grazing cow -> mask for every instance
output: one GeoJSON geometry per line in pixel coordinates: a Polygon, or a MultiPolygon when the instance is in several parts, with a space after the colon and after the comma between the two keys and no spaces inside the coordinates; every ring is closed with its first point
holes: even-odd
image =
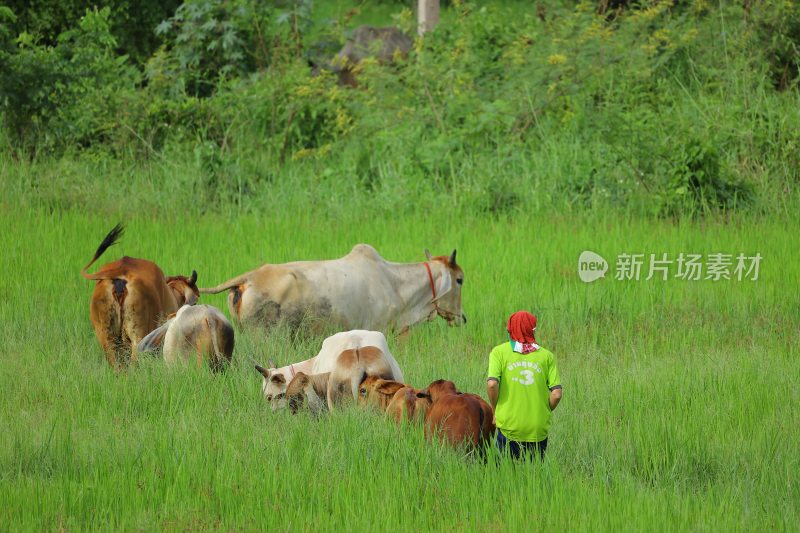
{"type": "Polygon", "coordinates": [[[403,383],[384,379],[377,376],[369,376],[360,385],[358,403],[362,406],[368,406],[376,408],[383,412],[385,412],[395,393],[399,390],[408,387],[403,383]]]}
{"type": "Polygon", "coordinates": [[[191,277],[179,276],[166,277],[154,262],[125,256],[118,260],[104,265],[94,274],[88,274],[87,270],[109,247],[115,244],[124,231],[123,225],[118,224],[108,234],[101,243],[92,259],[81,271],[82,276],[89,280],[97,281],[91,298],[90,317],[98,340],[110,365],[116,367],[118,359],[129,348],[131,359],[135,362],[137,358],[136,347],[140,340],[159,325],[159,321],[185,304],[194,304],[200,296],[196,285],[197,273],[193,271],[191,277]]]}
{"type": "Polygon", "coordinates": [[[360,385],[359,396],[359,404],[373,406],[385,413],[386,418],[390,418],[400,424],[404,418],[410,421],[422,421],[430,405],[430,399],[426,397],[417,397],[418,390],[405,384],[395,381],[391,381],[376,377],[369,377],[360,385]]]}
{"type": "Polygon", "coordinates": [[[287,384],[301,372],[307,376],[331,373],[326,382],[333,386],[328,386],[325,393],[328,409],[349,393],[355,399],[358,394],[358,388],[364,377],[373,375],[400,381],[403,379],[402,373],[388,346],[385,336],[380,332],[360,330],[353,330],[332,335],[324,340],[320,351],[316,356],[301,362],[278,368],[273,364],[269,370],[256,364],[256,370],[263,375],[262,391],[265,399],[273,405],[273,410],[285,407],[287,384]]]}
{"type": "Polygon", "coordinates": [[[438,434],[447,442],[456,447],[463,445],[473,449],[483,449],[484,445],[490,442],[495,429],[493,421],[493,412],[491,406],[477,395],[459,393],[452,381],[438,380],[430,384],[428,388],[420,392],[416,395],[421,398],[430,398],[431,406],[425,417],[425,432],[428,439],[438,434]]]}
{"type": "Polygon", "coordinates": [[[327,401],[331,372],[308,375],[299,371],[289,383],[286,390],[284,399],[272,399],[272,411],[288,406],[292,414],[296,414],[305,405],[315,414],[327,409],[327,401]]]}
{"type": "Polygon", "coordinates": [[[213,371],[224,370],[232,358],[234,346],[234,330],[227,318],[215,307],[208,305],[184,305],[163,324],[147,335],[136,347],[139,352],[153,351],[163,344],[163,356],[166,363],[173,363],[179,359],[188,362],[193,355],[199,368],[207,358],[213,371]]]}
{"type": "Polygon", "coordinates": [[[339,75],[339,85],[354,87],[358,86],[354,71],[360,62],[368,57],[374,57],[380,64],[390,64],[398,57],[405,57],[413,46],[413,40],[398,28],[394,27],[385,27],[381,28],[365,25],[356,28],[344,46],[330,62],[324,62],[319,65],[312,63],[312,74],[316,75],[324,68],[339,75]]]}
{"type": "Polygon", "coordinates": [[[463,270],[457,265],[455,249],[450,256],[431,257],[426,249],[428,261],[416,263],[395,263],[386,261],[370,245],[358,244],[343,258],[324,261],[305,261],[280,264],[268,264],[211,288],[201,288],[199,292],[213,294],[229,290],[228,302],[231,315],[242,324],[270,327],[283,320],[296,330],[306,316],[313,316],[347,329],[360,328],[381,331],[395,330],[403,333],[413,325],[440,316],[453,326],[467,323],[461,304],[461,290],[464,278],[463,270]]]}
{"type": "Polygon", "coordinates": [[[419,390],[409,386],[399,389],[392,398],[386,410],[386,418],[392,418],[397,424],[401,424],[404,419],[411,422],[424,422],[427,413],[431,405],[431,401],[429,397],[418,397],[419,390]]]}

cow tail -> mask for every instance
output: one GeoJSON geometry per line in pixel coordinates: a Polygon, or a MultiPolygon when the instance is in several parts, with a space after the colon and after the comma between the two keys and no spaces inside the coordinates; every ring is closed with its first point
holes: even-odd
{"type": "Polygon", "coordinates": [[[212,343],[212,347],[214,352],[214,360],[212,366],[212,368],[216,370],[222,368],[223,362],[220,350],[219,349],[216,332],[216,328],[212,328],[207,316],[204,319],[207,328],[208,328],[212,343]]]}
{"type": "Polygon", "coordinates": [[[88,274],[87,271],[91,266],[108,248],[117,243],[117,242],[124,232],[124,226],[119,222],[106,236],[100,244],[91,261],[82,269],[81,273],[84,278],[91,280],[96,280],[105,279],[102,275],[98,277],[88,274]]]}
{"type": "Polygon", "coordinates": [[[234,288],[245,283],[249,278],[249,273],[246,273],[231,279],[220,284],[215,287],[203,288],[199,288],[199,292],[202,294],[216,294],[226,290],[234,288]]]}
{"type": "Polygon", "coordinates": [[[365,367],[361,365],[360,357],[361,357],[360,351],[360,347],[356,346],[354,350],[355,351],[356,363],[357,367],[362,371],[360,373],[356,373],[353,378],[351,378],[351,383],[352,395],[354,400],[358,401],[359,393],[359,389],[362,382],[367,379],[368,375],[365,367]]]}

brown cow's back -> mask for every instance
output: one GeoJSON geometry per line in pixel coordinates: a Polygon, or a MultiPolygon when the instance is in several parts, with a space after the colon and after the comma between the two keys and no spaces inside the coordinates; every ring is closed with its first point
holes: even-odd
{"type": "Polygon", "coordinates": [[[395,393],[386,409],[386,418],[390,418],[400,425],[404,419],[410,422],[423,422],[431,405],[430,399],[417,397],[418,390],[410,386],[406,386],[395,393]]]}
{"type": "Polygon", "coordinates": [[[432,404],[426,415],[425,422],[425,432],[427,437],[431,438],[435,435],[439,435],[446,441],[455,446],[465,445],[480,449],[491,440],[494,429],[492,407],[479,396],[472,394],[464,394],[457,392],[454,382],[443,380],[436,380],[424,391],[420,392],[420,396],[427,396],[431,398],[432,404]]]}
{"type": "Polygon", "coordinates": [[[132,359],[136,360],[136,346],[143,337],[158,326],[160,321],[167,315],[178,311],[176,299],[167,285],[165,276],[159,267],[151,261],[127,257],[123,257],[119,260],[102,266],[91,278],[97,280],[92,296],[90,307],[90,316],[97,337],[106,354],[109,364],[115,367],[120,350],[130,347],[132,359]]]}

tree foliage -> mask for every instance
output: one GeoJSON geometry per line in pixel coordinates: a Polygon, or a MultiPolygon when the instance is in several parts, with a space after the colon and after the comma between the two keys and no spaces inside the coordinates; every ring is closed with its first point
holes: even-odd
{"type": "MultiPolygon", "coordinates": [[[[22,31],[12,11],[0,10],[0,66],[7,74],[0,81],[6,143],[18,154],[39,154],[105,150],[139,160],[186,147],[195,154],[206,186],[223,191],[232,183],[271,179],[289,165],[348,183],[370,194],[401,194],[400,188],[424,188],[492,213],[519,208],[525,201],[517,191],[536,186],[575,205],[632,208],[663,216],[740,208],[751,205],[765,187],[774,194],[800,182],[798,114],[798,6],[790,1],[711,6],[703,0],[628,2],[604,11],[595,3],[538,2],[535,8],[521,11],[454,1],[436,31],[416,40],[410,54],[385,65],[368,57],[354,68],[358,89],[341,88],[333,74],[314,75],[302,58],[317,47],[312,36],[338,34],[341,43],[351,29],[341,24],[315,23],[309,0],[265,4],[251,0],[187,0],[153,29],[161,45],[141,68],[120,52],[110,8],[86,11],[79,24],[49,43],[22,31]],[[388,167],[403,180],[387,179],[388,167]],[[247,163],[265,160],[266,169],[247,163]]],[[[399,6],[393,22],[412,36],[415,32],[413,12],[399,6]]]]}

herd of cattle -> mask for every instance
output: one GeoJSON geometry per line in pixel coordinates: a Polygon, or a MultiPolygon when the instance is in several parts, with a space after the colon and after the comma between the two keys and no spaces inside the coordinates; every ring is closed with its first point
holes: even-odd
{"type": "Polygon", "coordinates": [[[384,260],[370,245],[358,244],[347,256],[333,260],[267,264],[208,289],[197,287],[197,273],[166,277],[158,266],[151,261],[126,257],[102,266],[94,275],[86,272],[124,232],[119,223],[103,240],[91,261],[82,270],[83,277],[97,282],[91,298],[90,315],[95,333],[110,365],[118,369],[128,357],[135,363],[139,353],[161,349],[166,363],[195,361],[199,367],[207,362],[214,371],[223,370],[234,356],[234,327],[216,307],[196,303],[201,293],[213,294],[228,290],[228,306],[232,317],[241,327],[272,327],[281,323],[297,329],[311,316],[347,330],[324,339],[320,352],[315,357],[279,368],[270,362],[270,369],[256,364],[256,370],[263,376],[262,393],[274,410],[288,408],[294,413],[304,408],[316,413],[350,402],[379,409],[398,423],[405,419],[424,423],[426,436],[437,434],[454,445],[480,446],[489,441],[494,430],[492,407],[477,395],[460,393],[452,382],[438,379],[422,390],[405,384],[402,371],[390,351],[383,331],[405,332],[414,325],[440,316],[453,326],[467,323],[461,303],[462,270],[456,262],[456,255],[432,257],[426,249],[427,261],[419,263],[395,263],[384,260]]]}

